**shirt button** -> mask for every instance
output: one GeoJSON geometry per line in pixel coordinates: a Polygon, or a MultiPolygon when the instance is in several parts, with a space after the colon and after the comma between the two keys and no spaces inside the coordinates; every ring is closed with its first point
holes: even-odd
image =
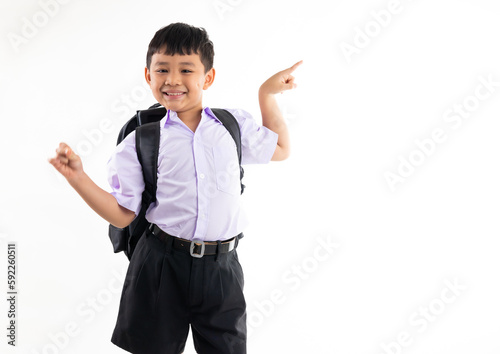
{"type": "Polygon", "coordinates": [[[198,176],[202,179],[206,178],[204,177],[206,176],[202,173],[198,176]]]}

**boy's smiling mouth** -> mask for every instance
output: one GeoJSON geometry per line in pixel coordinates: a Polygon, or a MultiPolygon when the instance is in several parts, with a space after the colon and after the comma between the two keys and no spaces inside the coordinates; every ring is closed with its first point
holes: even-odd
{"type": "Polygon", "coordinates": [[[174,98],[172,99],[183,97],[186,93],[187,92],[176,90],[168,90],[162,92],[164,96],[165,96],[171,99],[174,98]]]}

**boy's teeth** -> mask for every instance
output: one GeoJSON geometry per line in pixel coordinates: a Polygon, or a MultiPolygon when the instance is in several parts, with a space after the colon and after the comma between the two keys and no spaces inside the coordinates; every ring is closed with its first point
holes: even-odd
{"type": "Polygon", "coordinates": [[[181,95],[184,93],[167,93],[167,95],[181,95]]]}

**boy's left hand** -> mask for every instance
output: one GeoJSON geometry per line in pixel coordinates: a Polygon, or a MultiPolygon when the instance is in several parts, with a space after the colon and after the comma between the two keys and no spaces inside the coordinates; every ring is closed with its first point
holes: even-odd
{"type": "Polygon", "coordinates": [[[274,75],[264,82],[261,86],[259,90],[260,94],[274,94],[281,93],[284,91],[292,89],[297,87],[297,84],[293,83],[295,78],[291,75],[303,61],[301,60],[289,68],[279,72],[274,75]]]}

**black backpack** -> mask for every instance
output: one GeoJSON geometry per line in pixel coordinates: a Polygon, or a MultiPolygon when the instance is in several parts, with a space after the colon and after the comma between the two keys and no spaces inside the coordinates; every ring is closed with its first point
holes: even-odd
{"type": "MultiPolygon", "coordinates": [[[[160,131],[160,120],[166,115],[167,111],[164,107],[157,103],[152,106],[147,110],[138,111],[122,128],[119,133],[117,141],[117,145],[129,134],[135,130],[136,132],[136,148],[138,159],[142,166],[143,175],[145,184],[145,190],[143,191],[140,211],[130,225],[124,228],[118,228],[110,224],[109,227],[109,236],[112,243],[115,253],[123,251],[128,258],[130,260],[137,244],[140,238],[144,233],[150,224],[145,217],[146,212],[151,203],[156,202],[157,176],[157,167],[159,151],[160,131]]],[[[212,109],[212,111],[228,131],[234,140],[236,144],[240,167],[240,173],[241,193],[243,193],[245,186],[241,183],[244,173],[241,163],[241,135],[238,123],[232,114],[225,110],[221,109],[212,109]]]]}

